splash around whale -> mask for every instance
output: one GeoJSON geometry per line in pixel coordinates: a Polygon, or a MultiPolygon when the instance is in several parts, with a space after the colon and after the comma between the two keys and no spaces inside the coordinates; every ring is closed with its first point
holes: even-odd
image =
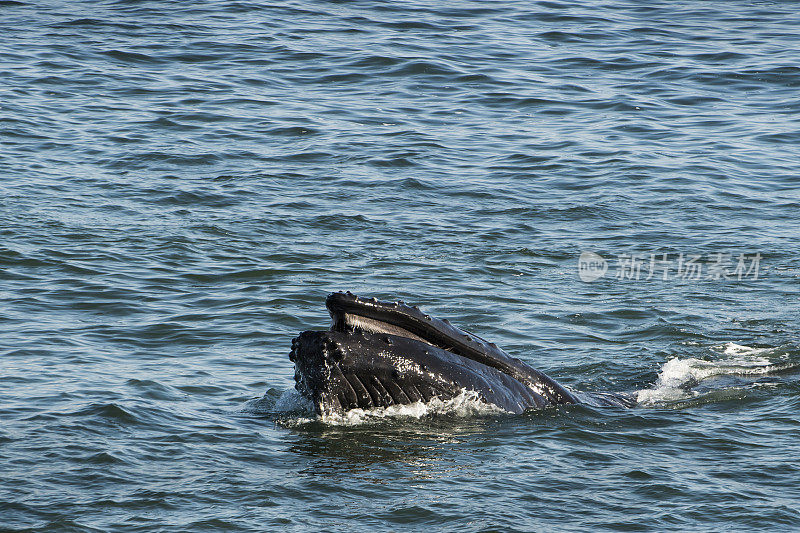
{"type": "Polygon", "coordinates": [[[469,391],[481,401],[512,413],[555,405],[580,403],[595,406],[629,407],[635,404],[634,396],[622,393],[593,393],[573,391],[500,349],[496,345],[451,324],[445,319],[438,319],[402,302],[388,302],[358,297],[349,292],[337,292],[327,296],[326,305],[332,319],[330,330],[301,332],[293,341],[290,356],[295,365],[295,388],[313,403],[316,414],[323,416],[341,414],[353,409],[370,409],[438,400],[447,401],[469,391]]]}

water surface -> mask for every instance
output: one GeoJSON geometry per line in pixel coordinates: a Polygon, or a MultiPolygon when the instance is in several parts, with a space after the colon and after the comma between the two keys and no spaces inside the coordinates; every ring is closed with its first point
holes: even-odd
{"type": "Polygon", "coordinates": [[[0,2],[0,462],[0,529],[12,531],[323,531],[431,529],[447,531],[793,530],[800,527],[798,276],[800,18],[792,2],[448,2],[443,7],[426,2],[171,2],[120,0],[97,2],[0,2]],[[638,391],[642,405],[632,410],[598,410],[575,406],[510,416],[467,405],[329,422],[309,420],[294,396],[289,341],[301,330],[326,327],[325,295],[347,289],[361,295],[407,300],[482,336],[570,386],[586,390],[638,391]],[[578,258],[586,250],[607,259],[608,272],[591,283],[579,279],[578,258]],[[680,275],[677,261],[699,256],[702,276],[680,275]],[[735,274],[740,254],[750,267],[758,253],[758,276],[735,274]],[[666,269],[646,279],[651,260],[666,254],[666,269]],[[720,259],[731,274],[714,279],[708,270],[720,259]],[[624,265],[633,257],[643,260],[638,280],[624,265]]]}

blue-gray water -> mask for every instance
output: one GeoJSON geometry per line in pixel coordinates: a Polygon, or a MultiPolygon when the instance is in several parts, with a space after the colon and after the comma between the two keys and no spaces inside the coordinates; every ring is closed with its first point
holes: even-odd
{"type": "Polygon", "coordinates": [[[355,2],[71,1],[0,1],[0,529],[12,531],[396,531],[795,530],[800,528],[800,345],[798,341],[800,214],[800,19],[797,2],[725,1],[355,2]],[[327,327],[324,296],[337,289],[390,299],[403,298],[490,340],[578,390],[640,391],[641,405],[630,410],[561,407],[517,416],[460,410],[368,419],[351,425],[307,420],[291,393],[290,339],[301,330],[327,327]],[[606,276],[588,283],[579,279],[578,256],[593,251],[608,261],[606,276]],[[671,270],[649,273],[650,260],[665,255],[671,270]],[[702,277],[677,265],[698,255],[702,277]],[[642,258],[638,281],[625,258],[642,258]],[[710,275],[720,256],[730,276],[710,275]]]}

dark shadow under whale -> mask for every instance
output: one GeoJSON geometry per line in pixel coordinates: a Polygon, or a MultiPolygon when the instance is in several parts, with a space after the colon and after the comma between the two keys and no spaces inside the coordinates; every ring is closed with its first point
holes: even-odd
{"type": "Polygon", "coordinates": [[[339,414],[355,408],[366,409],[454,398],[466,391],[473,391],[480,400],[513,413],[552,405],[581,403],[596,406],[630,407],[635,404],[634,396],[622,393],[594,393],[571,391],[543,373],[504,352],[494,344],[401,302],[389,302],[360,298],[350,293],[339,292],[327,296],[326,305],[333,321],[331,328],[325,331],[305,331],[293,340],[290,358],[295,364],[295,389],[312,401],[317,415],[339,414]]]}

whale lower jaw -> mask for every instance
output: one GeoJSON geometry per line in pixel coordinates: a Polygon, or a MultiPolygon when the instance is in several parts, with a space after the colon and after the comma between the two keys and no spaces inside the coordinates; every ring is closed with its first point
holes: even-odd
{"type": "Polygon", "coordinates": [[[451,400],[466,391],[474,391],[479,400],[513,413],[520,413],[531,407],[543,407],[551,403],[547,398],[502,372],[418,340],[396,335],[364,332],[349,333],[332,331],[306,331],[294,339],[290,359],[295,362],[295,377],[297,390],[313,402],[316,413],[320,415],[339,414],[355,408],[367,409],[435,400],[451,400]]]}

